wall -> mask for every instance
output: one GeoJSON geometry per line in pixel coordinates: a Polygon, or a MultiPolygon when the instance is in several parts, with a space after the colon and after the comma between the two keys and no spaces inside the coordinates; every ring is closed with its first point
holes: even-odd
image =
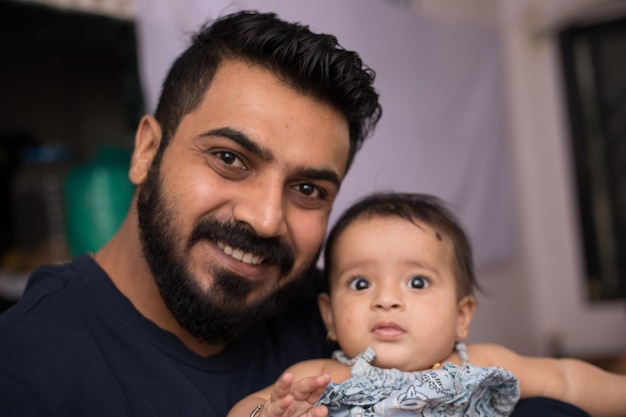
{"type": "Polygon", "coordinates": [[[560,26],[568,21],[614,13],[618,2],[555,0],[548,2],[529,0],[504,0],[497,2],[500,8],[499,23],[503,34],[507,80],[510,134],[516,176],[516,203],[518,210],[521,245],[517,261],[511,265],[509,278],[527,281],[527,311],[512,321],[527,320],[532,323],[533,351],[547,353],[553,348],[567,354],[586,356],[604,356],[617,354],[626,350],[626,313],[623,302],[588,303],[584,295],[580,233],[574,208],[576,195],[571,174],[570,157],[559,65],[553,34],[560,26]]]}
{"type": "Polygon", "coordinates": [[[608,357],[621,354],[626,349],[626,314],[624,302],[589,303],[584,292],[583,263],[578,225],[574,207],[576,195],[571,174],[569,141],[561,86],[560,67],[554,37],[559,28],[570,22],[609,18],[617,14],[626,15],[625,1],[581,0],[542,1],[538,0],[483,0],[471,3],[480,7],[462,11],[451,1],[426,1],[422,4],[422,10],[444,20],[475,23],[499,28],[503,40],[509,133],[515,180],[515,200],[519,245],[514,259],[482,270],[480,276],[490,294],[479,297],[480,303],[471,339],[502,342],[530,354],[561,354],[588,357],[608,357]]]}

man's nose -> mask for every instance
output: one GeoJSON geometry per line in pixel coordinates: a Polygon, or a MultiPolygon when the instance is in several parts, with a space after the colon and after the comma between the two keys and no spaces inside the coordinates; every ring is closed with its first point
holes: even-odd
{"type": "Polygon", "coordinates": [[[244,223],[251,227],[259,237],[272,237],[279,236],[286,233],[287,227],[285,216],[285,197],[283,184],[269,184],[266,182],[253,185],[239,198],[233,209],[233,214],[236,221],[244,223]]]}

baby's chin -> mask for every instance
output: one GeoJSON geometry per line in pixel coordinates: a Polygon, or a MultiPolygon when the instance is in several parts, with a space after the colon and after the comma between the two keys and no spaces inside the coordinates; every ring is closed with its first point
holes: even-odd
{"type": "Polygon", "coordinates": [[[398,369],[407,372],[419,371],[432,369],[434,364],[416,360],[415,355],[408,352],[404,354],[396,350],[398,349],[383,349],[379,347],[377,351],[375,347],[376,356],[372,362],[372,365],[380,368],[389,369],[398,369]],[[382,351],[379,354],[378,350],[382,351]]]}
{"type": "Polygon", "coordinates": [[[385,359],[379,361],[375,359],[372,363],[374,366],[385,369],[398,369],[405,372],[418,371],[425,369],[426,368],[417,369],[417,365],[404,363],[397,360],[383,360],[385,359]]]}

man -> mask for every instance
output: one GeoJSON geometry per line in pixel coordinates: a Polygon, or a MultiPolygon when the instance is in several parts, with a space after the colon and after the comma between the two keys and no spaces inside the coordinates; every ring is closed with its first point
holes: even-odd
{"type": "Polygon", "coordinates": [[[219,19],[196,34],[190,47],[176,60],[167,76],[155,116],[145,116],[138,126],[129,177],[138,188],[126,218],[116,235],[97,254],[80,256],[68,265],[43,267],[34,273],[21,302],[0,317],[0,409],[3,416],[221,416],[241,397],[274,381],[285,367],[298,360],[329,354],[316,308],[314,281],[310,278],[336,194],[358,148],[380,119],[381,109],[373,85],[374,75],[355,54],[338,46],[333,36],[312,34],[305,26],[283,22],[271,14],[242,12],[219,19]]]}

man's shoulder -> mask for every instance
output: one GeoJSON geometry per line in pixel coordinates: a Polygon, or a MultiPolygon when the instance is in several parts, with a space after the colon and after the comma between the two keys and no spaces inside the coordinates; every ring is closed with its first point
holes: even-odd
{"type": "Polygon", "coordinates": [[[88,379],[96,374],[94,370],[102,360],[91,336],[81,321],[82,311],[78,306],[86,302],[75,299],[78,292],[72,290],[74,273],[69,265],[42,266],[32,274],[25,293],[16,304],[0,315],[0,357],[11,359],[0,361],[0,385],[6,389],[0,396],[0,403],[13,397],[17,401],[15,415],[36,415],[35,411],[26,411],[36,406],[49,411],[51,405],[57,405],[62,399],[78,394],[78,387],[88,385],[88,379]]]}
{"type": "Polygon", "coordinates": [[[115,331],[123,328],[123,322],[113,318],[105,303],[99,302],[100,293],[86,282],[93,278],[90,272],[73,263],[40,267],[33,273],[23,297],[16,304],[0,315],[0,357],[9,359],[0,361],[0,387],[11,387],[0,393],[0,404],[10,400],[20,401],[12,415],[38,415],[25,410],[38,406],[50,413],[57,409],[57,415],[96,415],[103,412],[109,415],[127,415],[123,408],[125,395],[112,371],[111,363],[128,374],[134,372],[123,360],[127,346],[120,343],[115,331]],[[107,348],[118,345],[117,350],[107,348]],[[91,410],[84,414],[78,410],[91,410]]]}
{"type": "MultiPolygon", "coordinates": [[[[32,324],[37,328],[37,323],[41,324],[39,319],[45,319],[45,322],[50,322],[58,314],[71,309],[78,300],[74,300],[71,294],[71,286],[77,273],[70,263],[66,264],[50,265],[42,266],[35,270],[31,275],[24,293],[18,302],[0,315],[0,331],[5,331],[15,326],[22,328],[27,327],[32,324]]],[[[60,317],[64,322],[67,317],[60,317]]]]}
{"type": "Polygon", "coordinates": [[[85,291],[83,283],[85,277],[73,261],[72,263],[42,266],[33,272],[23,295],[18,302],[0,315],[0,357],[29,357],[36,361],[38,355],[43,354],[49,357],[59,350],[59,355],[72,351],[72,347],[88,336],[89,332],[86,328],[85,316],[94,309],[94,296],[85,291]]]}

